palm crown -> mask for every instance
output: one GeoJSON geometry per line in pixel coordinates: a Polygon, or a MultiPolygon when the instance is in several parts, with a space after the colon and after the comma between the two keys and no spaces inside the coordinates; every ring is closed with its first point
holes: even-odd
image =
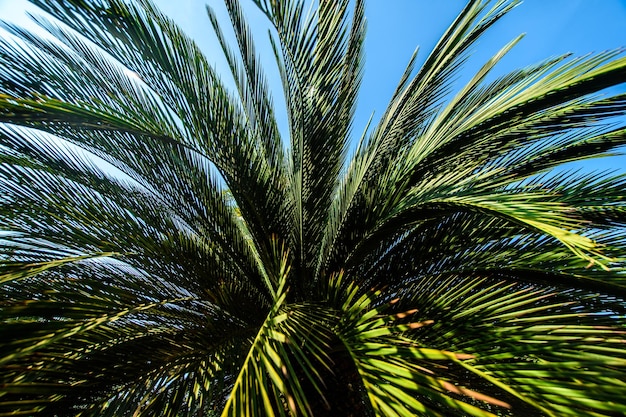
{"type": "Polygon", "coordinates": [[[225,0],[238,47],[231,49],[211,8],[208,13],[233,74],[237,93],[232,94],[193,41],[147,0],[31,1],[50,15],[35,19],[47,35],[6,24],[14,39],[0,39],[1,271],[0,415],[317,415],[402,416],[425,415],[617,415],[625,412],[624,279],[625,176],[556,170],[562,163],[603,155],[626,143],[625,94],[597,95],[599,91],[626,81],[626,60],[618,50],[576,59],[561,56],[489,81],[490,70],[520,39],[506,45],[460,88],[452,88],[473,43],[518,2],[470,1],[419,69],[413,56],[384,114],[364,132],[352,157],[347,157],[361,72],[364,29],[364,1],[321,0],[314,10],[299,0],[255,0],[273,26],[271,39],[282,81],[288,119],[288,136],[278,128],[272,99],[238,0],[225,0]]]}

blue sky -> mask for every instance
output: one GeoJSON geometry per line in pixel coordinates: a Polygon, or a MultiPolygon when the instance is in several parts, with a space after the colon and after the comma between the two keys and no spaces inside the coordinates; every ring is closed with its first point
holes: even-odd
{"type": "MultiPolygon", "coordinates": [[[[521,33],[525,33],[525,37],[495,69],[495,73],[505,73],[512,69],[533,64],[546,58],[570,52],[577,56],[626,46],[626,0],[526,0],[493,27],[474,49],[474,53],[467,67],[468,71],[477,69],[498,50],[521,33]]],[[[418,57],[423,61],[442,34],[465,4],[465,0],[368,0],[366,11],[368,25],[365,71],[353,132],[355,138],[360,135],[372,113],[375,119],[382,114],[413,51],[419,45],[420,51],[418,57]]],[[[220,66],[225,65],[218,57],[203,9],[205,2],[200,0],[158,0],[159,7],[181,24],[190,35],[197,39],[220,66]]],[[[267,25],[263,16],[251,6],[247,10],[252,27],[256,28],[260,54],[265,57],[265,68],[272,69],[273,55],[267,43],[267,25]]],[[[607,160],[592,160],[584,163],[591,169],[617,169],[626,172],[626,156],[607,160]]],[[[272,73],[269,80],[275,80],[276,102],[280,103],[280,90],[277,73],[272,73]]],[[[222,10],[220,0],[213,0],[208,3],[218,11],[222,10]]],[[[244,5],[252,3],[244,0],[244,5]]],[[[287,124],[283,117],[282,125],[287,124]]],[[[621,90],[626,91],[626,85],[621,90]]]]}
{"type": "MultiPolygon", "coordinates": [[[[522,33],[526,33],[525,37],[510,53],[496,69],[502,73],[514,68],[529,65],[549,57],[569,52],[579,55],[622,47],[626,47],[626,0],[526,0],[496,25],[477,46],[470,66],[478,67],[506,43],[522,33]]],[[[368,34],[366,42],[366,60],[364,77],[355,129],[360,129],[367,121],[372,111],[382,113],[410,56],[416,47],[420,47],[419,57],[423,60],[450,23],[464,6],[465,1],[457,0],[434,1],[430,0],[368,0],[367,5],[368,34]]],[[[212,47],[213,41],[204,10],[204,0],[157,0],[160,7],[182,25],[189,34],[198,40],[206,51],[217,53],[212,47]]],[[[261,54],[266,57],[266,67],[271,67],[273,56],[266,41],[266,24],[263,16],[251,7],[247,9],[253,27],[257,28],[257,37],[261,54]]],[[[218,12],[223,9],[219,0],[208,1],[218,12]]],[[[217,65],[225,65],[217,56],[212,56],[217,65]]],[[[244,5],[252,2],[244,1],[244,5]]]]}
{"type": "MultiPolygon", "coordinates": [[[[578,55],[626,46],[626,0],[526,0],[492,29],[475,48],[475,52],[467,67],[468,71],[475,69],[506,43],[521,33],[526,33],[525,37],[496,68],[496,73],[503,73],[513,68],[529,65],[548,57],[570,52],[578,55]]],[[[423,61],[437,40],[466,2],[459,0],[369,0],[367,4],[368,34],[366,42],[366,58],[365,71],[354,128],[356,137],[360,134],[373,111],[378,117],[383,111],[409,58],[416,47],[420,46],[419,58],[423,61]]],[[[204,8],[207,0],[155,0],[164,12],[176,20],[188,34],[195,38],[212,61],[220,68],[226,68],[212,33],[204,8]]],[[[272,69],[273,56],[267,42],[267,25],[263,16],[252,7],[246,7],[250,22],[256,33],[259,50],[274,86],[277,105],[281,103],[277,74],[272,69]]],[[[0,0],[0,17],[10,20],[19,19],[26,3],[22,0],[0,0]]],[[[614,167],[626,171],[626,157],[619,157],[600,163],[590,162],[592,167],[614,167]]],[[[220,0],[208,0],[221,16],[226,17],[220,0]]],[[[248,0],[242,0],[245,7],[252,3],[248,0]]],[[[626,85],[621,90],[626,91],[626,85]]]]}

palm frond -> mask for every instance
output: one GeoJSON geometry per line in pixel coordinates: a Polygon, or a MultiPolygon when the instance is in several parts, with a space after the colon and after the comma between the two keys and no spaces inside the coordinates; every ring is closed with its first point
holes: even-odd
{"type": "Polygon", "coordinates": [[[625,142],[626,95],[605,89],[626,84],[626,59],[621,50],[576,58],[561,56],[496,77],[494,68],[522,37],[512,39],[470,77],[460,77],[473,45],[519,1],[470,1],[419,68],[416,50],[380,120],[369,119],[352,158],[348,157],[362,72],[366,9],[363,1],[254,0],[271,25],[270,39],[285,96],[288,132],[280,131],[271,90],[244,6],[235,0],[224,0],[235,42],[231,43],[220,14],[207,7],[209,21],[234,79],[233,93],[193,40],[148,0],[32,0],[47,15],[31,17],[40,29],[33,31],[6,22],[1,25],[10,35],[0,40],[0,335],[0,415],[159,416],[318,415],[400,416],[495,415],[595,416],[624,414],[626,351],[623,347],[626,287],[626,176],[620,172],[573,170],[568,163],[617,154],[625,142]]]}

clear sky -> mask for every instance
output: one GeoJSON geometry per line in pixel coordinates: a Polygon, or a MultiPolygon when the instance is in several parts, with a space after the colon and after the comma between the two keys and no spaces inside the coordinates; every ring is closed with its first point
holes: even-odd
{"type": "MultiPolygon", "coordinates": [[[[497,24],[475,48],[475,52],[468,66],[468,71],[479,66],[501,47],[520,33],[526,33],[525,37],[495,69],[500,74],[513,68],[529,65],[548,57],[570,52],[578,55],[626,46],[626,0],[525,0],[522,4],[497,24]]],[[[437,40],[465,3],[461,0],[368,0],[367,4],[368,34],[366,42],[366,55],[365,74],[354,127],[355,135],[360,134],[372,112],[378,117],[383,111],[409,58],[416,47],[420,46],[420,57],[423,61],[437,40]]],[[[188,34],[195,38],[212,61],[220,68],[226,68],[212,33],[203,5],[210,4],[226,19],[221,0],[155,0],[164,12],[176,20],[188,34]]],[[[267,25],[262,15],[252,7],[245,7],[258,39],[258,46],[271,80],[278,80],[276,72],[271,71],[273,56],[267,43],[267,25]]],[[[10,20],[18,19],[24,8],[25,0],[0,0],[0,17],[10,20]]],[[[610,161],[608,165],[603,161],[603,168],[611,166],[626,171],[626,158],[620,157],[610,161]]],[[[281,92],[276,82],[275,98],[279,105],[281,92]]],[[[243,0],[244,6],[252,4],[249,0],[243,0]]]]}

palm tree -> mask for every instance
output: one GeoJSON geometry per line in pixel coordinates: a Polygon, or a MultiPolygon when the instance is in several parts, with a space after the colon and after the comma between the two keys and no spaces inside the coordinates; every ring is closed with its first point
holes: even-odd
{"type": "Polygon", "coordinates": [[[35,19],[45,33],[7,25],[14,38],[0,39],[0,184],[1,254],[0,415],[154,416],[401,416],[498,415],[593,416],[626,414],[625,279],[626,175],[567,170],[563,163],[607,155],[626,141],[626,93],[597,94],[626,81],[626,58],[617,50],[575,59],[562,56],[492,79],[490,71],[520,38],[506,45],[462,86],[454,88],[471,46],[518,1],[469,1],[419,69],[414,54],[385,112],[372,126],[357,126],[358,148],[348,157],[361,72],[365,29],[363,0],[321,0],[312,11],[300,0],[254,0],[272,25],[271,39],[283,86],[288,118],[288,135],[278,129],[272,97],[238,0],[225,0],[236,38],[236,50],[230,47],[213,10],[207,11],[237,85],[233,94],[192,40],[147,0],[128,3],[121,0],[31,0],[49,15],[35,19]]]}

